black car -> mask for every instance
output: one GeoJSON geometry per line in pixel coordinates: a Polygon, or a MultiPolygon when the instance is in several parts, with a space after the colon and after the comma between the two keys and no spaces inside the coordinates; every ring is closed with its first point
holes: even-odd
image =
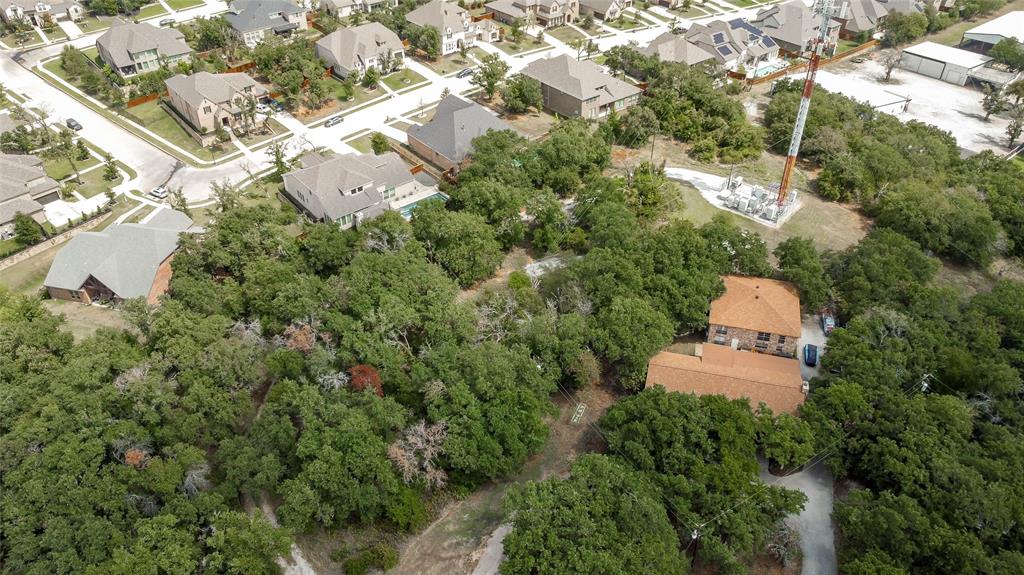
{"type": "Polygon", "coordinates": [[[66,123],[67,127],[75,131],[79,131],[82,129],[82,125],[76,120],[72,118],[67,118],[66,123]]]}
{"type": "Polygon", "coordinates": [[[804,362],[806,366],[813,367],[817,366],[818,360],[818,349],[816,345],[812,344],[806,344],[803,350],[804,362]]]}
{"type": "Polygon", "coordinates": [[[457,78],[464,78],[469,76],[473,74],[473,68],[467,68],[460,70],[456,75],[457,78]]]}

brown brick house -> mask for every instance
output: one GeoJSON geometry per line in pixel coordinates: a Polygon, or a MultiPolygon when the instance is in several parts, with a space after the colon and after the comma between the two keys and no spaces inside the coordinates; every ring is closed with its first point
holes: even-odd
{"type": "Polygon", "coordinates": [[[707,341],[715,344],[729,346],[735,349],[755,351],[788,357],[795,357],[797,342],[801,334],[800,302],[796,288],[789,283],[765,278],[734,276],[724,276],[725,293],[711,304],[707,341]]]}
{"type": "Polygon", "coordinates": [[[755,410],[763,401],[775,413],[795,413],[806,398],[798,360],[736,350],[727,346],[711,344],[696,344],[693,355],[663,351],[653,357],[649,362],[646,387],[661,386],[670,391],[700,395],[722,395],[732,399],[747,399],[755,410]]]}

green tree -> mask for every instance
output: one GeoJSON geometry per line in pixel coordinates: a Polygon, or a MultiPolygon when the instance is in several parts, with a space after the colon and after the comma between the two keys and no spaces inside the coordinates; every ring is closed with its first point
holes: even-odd
{"type": "Polygon", "coordinates": [[[575,460],[568,479],[553,478],[516,487],[506,497],[504,505],[513,528],[504,541],[505,557],[501,565],[502,575],[537,573],[627,573],[678,574],[687,572],[686,563],[667,513],[656,488],[639,474],[608,456],[588,454],[575,460]],[[580,525],[588,525],[587,537],[577,537],[580,525]]]}
{"type": "Polygon", "coordinates": [[[17,212],[14,217],[14,234],[17,241],[23,245],[32,245],[37,243],[43,239],[43,231],[40,225],[33,219],[29,216],[21,212],[17,212]]]}
{"type": "Polygon", "coordinates": [[[594,347],[607,360],[616,366],[621,385],[627,389],[637,389],[641,387],[645,378],[648,360],[662,347],[670,343],[674,333],[671,321],[662,313],[655,309],[645,300],[635,297],[615,297],[609,306],[598,311],[594,321],[594,347]]]}
{"type": "Polygon", "coordinates": [[[1006,109],[1008,103],[1006,98],[1001,89],[992,87],[987,84],[983,86],[982,108],[985,112],[984,121],[987,122],[992,114],[997,114],[1006,109]]]}
{"type": "Polygon", "coordinates": [[[375,89],[379,82],[379,73],[376,67],[369,67],[363,75],[360,81],[361,85],[369,89],[375,89]]]}
{"type": "Polygon", "coordinates": [[[104,158],[104,179],[110,181],[118,179],[119,173],[117,165],[112,155],[105,153],[104,158]]]}
{"type": "Polygon", "coordinates": [[[440,57],[441,51],[441,38],[437,29],[431,26],[420,29],[416,39],[416,47],[426,53],[431,60],[435,60],[440,57]]]}
{"type": "Polygon", "coordinates": [[[504,107],[510,113],[517,114],[526,113],[530,108],[539,109],[544,105],[540,83],[536,80],[520,74],[516,74],[506,80],[500,91],[504,107]]]}
{"type": "Polygon", "coordinates": [[[386,136],[379,132],[374,132],[371,138],[371,147],[374,154],[377,155],[383,154],[391,150],[390,142],[386,136]]]}
{"type": "Polygon", "coordinates": [[[773,252],[779,262],[779,270],[781,278],[796,285],[800,294],[801,304],[804,310],[810,312],[815,312],[821,309],[830,299],[831,284],[830,277],[826,275],[823,262],[811,239],[800,237],[791,237],[780,243],[773,252]]]}
{"type": "Polygon", "coordinates": [[[1018,39],[1010,37],[1002,39],[991,48],[988,55],[998,62],[1007,66],[1012,70],[1017,71],[1024,70],[1024,47],[1018,39]]]}
{"type": "Polygon", "coordinates": [[[432,260],[446,270],[461,286],[466,287],[491,276],[503,258],[493,230],[482,216],[464,212],[448,212],[442,202],[429,202],[417,208],[413,214],[412,225],[416,239],[424,244],[432,260]]]}
{"type": "Polygon", "coordinates": [[[475,70],[470,80],[472,84],[481,87],[488,99],[492,98],[497,89],[498,85],[505,77],[509,69],[509,65],[503,60],[499,54],[489,54],[480,60],[480,64],[475,70]]]}
{"type": "Polygon", "coordinates": [[[928,29],[928,18],[923,14],[917,12],[909,14],[902,14],[900,13],[890,14],[886,19],[883,26],[885,33],[883,44],[888,47],[893,47],[901,45],[911,41],[925,34],[928,29]]]}

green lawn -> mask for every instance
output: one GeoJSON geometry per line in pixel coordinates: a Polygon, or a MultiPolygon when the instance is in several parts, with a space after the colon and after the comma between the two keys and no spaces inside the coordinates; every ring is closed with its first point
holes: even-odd
{"type": "Polygon", "coordinates": [[[106,180],[104,177],[105,168],[98,168],[82,175],[82,183],[75,186],[75,191],[85,197],[90,198],[106,192],[121,183],[122,179],[120,175],[114,180],[106,180]]]}
{"type": "Polygon", "coordinates": [[[19,33],[11,33],[0,36],[0,40],[7,46],[12,48],[32,46],[43,43],[42,41],[34,30],[29,30],[19,33]],[[19,39],[25,43],[23,44],[19,44],[19,39]]]}
{"type": "MultiPolygon", "coordinates": [[[[69,161],[62,157],[60,158],[48,158],[44,160],[44,169],[47,175],[52,178],[59,181],[73,175],[74,171],[69,161]]],[[[90,155],[86,160],[76,160],[75,165],[80,172],[84,170],[100,163],[98,160],[90,155]]]]}
{"type": "Polygon", "coordinates": [[[585,39],[587,37],[575,29],[568,26],[563,26],[548,30],[547,29],[546,33],[563,42],[568,44],[576,40],[585,39]]]}
{"type": "Polygon", "coordinates": [[[54,41],[58,41],[62,40],[67,39],[67,36],[63,29],[55,25],[50,29],[43,31],[49,40],[54,41]]]}
{"type": "Polygon", "coordinates": [[[371,140],[374,132],[371,132],[352,140],[346,141],[345,143],[362,153],[367,154],[372,153],[372,149],[371,140]]]}
{"type": "Polygon", "coordinates": [[[699,18],[715,13],[714,8],[709,6],[707,10],[703,10],[696,5],[692,5],[689,9],[685,10],[681,8],[671,9],[670,11],[684,18],[691,19],[699,18]]]}
{"type": "Polygon", "coordinates": [[[166,0],[166,2],[170,7],[176,11],[203,5],[205,2],[202,0],[166,0]]]}
{"type": "Polygon", "coordinates": [[[753,0],[724,0],[724,2],[730,4],[735,5],[739,7],[748,7],[753,6],[759,4],[753,0]]]}
{"type": "Polygon", "coordinates": [[[113,16],[88,15],[82,20],[76,23],[81,30],[86,33],[91,33],[104,30],[110,27],[114,19],[113,16]]]}
{"type": "Polygon", "coordinates": [[[383,79],[383,83],[393,90],[396,91],[427,81],[425,77],[410,69],[406,68],[388,75],[383,79]]]}
{"type": "Polygon", "coordinates": [[[424,64],[440,75],[447,75],[458,71],[464,68],[476,65],[467,57],[463,57],[458,53],[436,59],[436,61],[422,60],[424,64]]]}
{"type": "Polygon", "coordinates": [[[257,135],[248,135],[240,138],[241,142],[246,146],[251,148],[281,134],[288,132],[288,129],[278,121],[271,118],[269,122],[271,132],[269,133],[257,135]]]}
{"type": "Polygon", "coordinates": [[[151,101],[126,110],[126,116],[172,143],[203,160],[214,160],[236,149],[232,146],[219,146],[220,150],[204,148],[183,129],[168,112],[160,105],[159,101],[151,101]]]}
{"type": "Polygon", "coordinates": [[[506,40],[495,43],[496,47],[509,54],[518,54],[528,52],[545,48],[550,46],[545,42],[541,41],[537,41],[535,37],[529,36],[524,36],[523,40],[518,43],[512,42],[510,34],[506,40]]]}
{"type": "Polygon", "coordinates": [[[850,50],[857,47],[861,45],[861,43],[855,40],[844,39],[840,39],[837,46],[836,54],[840,54],[850,50]]]}
{"type": "Polygon", "coordinates": [[[142,7],[134,17],[135,19],[139,21],[160,16],[167,14],[167,11],[158,3],[153,3],[142,7]]]}
{"type": "Polygon", "coordinates": [[[630,30],[644,26],[649,24],[641,18],[636,20],[632,14],[630,15],[623,15],[611,22],[605,22],[605,25],[620,30],[630,30]]]}

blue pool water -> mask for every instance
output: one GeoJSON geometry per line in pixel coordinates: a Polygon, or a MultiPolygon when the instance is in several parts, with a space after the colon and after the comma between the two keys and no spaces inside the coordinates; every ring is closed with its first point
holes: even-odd
{"type": "Polygon", "coordinates": [[[449,199],[447,195],[437,191],[436,193],[401,208],[400,213],[405,219],[409,219],[414,209],[420,204],[428,201],[435,200],[447,201],[449,199]]]}

